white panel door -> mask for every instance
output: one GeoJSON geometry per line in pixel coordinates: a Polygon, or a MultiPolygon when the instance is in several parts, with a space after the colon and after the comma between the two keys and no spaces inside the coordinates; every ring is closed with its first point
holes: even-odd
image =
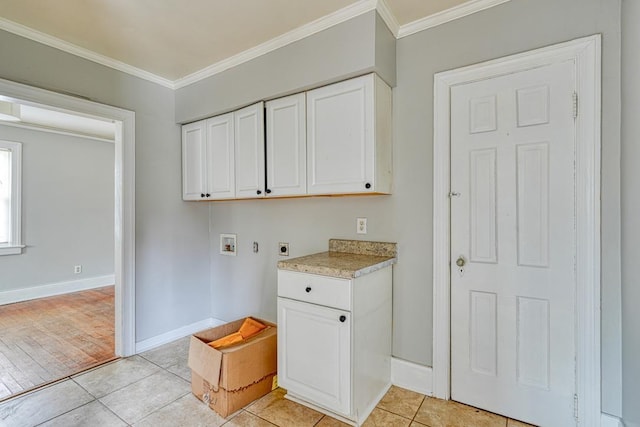
{"type": "Polygon", "coordinates": [[[266,142],[267,172],[267,195],[278,196],[305,195],[307,191],[306,184],[306,125],[305,94],[301,93],[267,102],[266,106],[267,138],[266,142]]]}
{"type": "Polygon", "coordinates": [[[205,148],[206,134],[204,121],[199,121],[182,126],[182,148],[183,200],[203,200],[206,196],[206,169],[205,148]]]}
{"type": "Polygon", "coordinates": [[[351,416],[351,371],[350,367],[351,351],[351,316],[349,312],[284,298],[278,298],[278,378],[279,384],[293,394],[304,396],[314,403],[345,416],[351,416]]]}
{"type": "Polygon", "coordinates": [[[234,112],[235,138],[235,170],[236,198],[246,198],[265,197],[265,168],[264,145],[264,105],[262,101],[258,103],[234,112]]]}
{"type": "Polygon", "coordinates": [[[575,426],[573,412],[575,385],[575,281],[574,124],[572,100],[575,85],[574,63],[567,62],[454,87],[451,93],[451,191],[458,194],[451,198],[451,388],[452,399],[534,424],[545,426],[575,426]]]}
{"type": "Polygon", "coordinates": [[[374,100],[374,74],[331,85],[307,92],[308,194],[360,193],[374,190],[375,145],[374,100]]]}
{"type": "Polygon", "coordinates": [[[206,148],[207,180],[207,188],[211,199],[226,199],[235,197],[234,141],[233,112],[206,120],[207,143],[206,148]]]}

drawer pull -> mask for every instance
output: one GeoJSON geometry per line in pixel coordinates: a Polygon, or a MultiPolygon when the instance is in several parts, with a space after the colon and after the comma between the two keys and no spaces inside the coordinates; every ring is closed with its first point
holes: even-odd
{"type": "Polygon", "coordinates": [[[307,293],[310,293],[312,289],[310,286],[307,286],[305,290],[307,293]]]}
{"type": "Polygon", "coordinates": [[[340,322],[344,323],[346,321],[346,317],[345,315],[341,315],[339,318],[340,322]]]}

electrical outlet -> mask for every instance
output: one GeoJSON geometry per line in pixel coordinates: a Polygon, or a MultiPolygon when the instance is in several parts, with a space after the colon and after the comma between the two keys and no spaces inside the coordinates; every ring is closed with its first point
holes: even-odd
{"type": "Polygon", "coordinates": [[[289,243],[280,242],[278,248],[279,246],[279,255],[282,256],[289,256],[289,243]]]}
{"type": "Polygon", "coordinates": [[[80,274],[82,271],[82,265],[75,265],[74,268],[74,274],[80,274]]]}
{"type": "Polygon", "coordinates": [[[358,234],[367,234],[367,218],[357,218],[356,225],[357,223],[356,232],[358,234]]]}

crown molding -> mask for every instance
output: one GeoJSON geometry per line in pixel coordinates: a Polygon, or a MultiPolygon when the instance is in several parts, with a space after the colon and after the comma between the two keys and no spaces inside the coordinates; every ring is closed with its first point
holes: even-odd
{"type": "Polygon", "coordinates": [[[249,61],[270,52],[317,33],[365,13],[376,9],[378,2],[375,0],[364,0],[355,3],[279,36],[259,45],[244,51],[238,54],[213,64],[205,68],[177,80],[173,83],[176,89],[186,86],[229,69],[236,66],[249,61]]]}
{"type": "Polygon", "coordinates": [[[501,4],[511,0],[471,0],[451,8],[409,23],[401,26],[398,32],[397,39],[402,38],[430,28],[432,28],[443,24],[478,12],[501,4]]]}
{"type": "Polygon", "coordinates": [[[122,62],[76,45],[9,20],[0,17],[0,29],[43,44],[85,59],[161,85],[168,88],[174,89],[174,82],[157,75],[122,62]]]}
{"type": "Polygon", "coordinates": [[[91,61],[163,86],[174,90],[191,84],[224,71],[305,38],[370,11],[376,10],[394,36],[398,39],[452,21],[506,2],[511,0],[471,0],[452,8],[403,25],[399,24],[393,12],[385,0],[361,0],[348,6],[254,47],[181,78],[173,81],[98,53],[89,50],[9,20],[0,17],[0,29],[26,38],[91,61]]]}
{"type": "Polygon", "coordinates": [[[394,13],[385,0],[377,0],[376,10],[396,39],[398,35],[400,28],[400,26],[394,13]]]}

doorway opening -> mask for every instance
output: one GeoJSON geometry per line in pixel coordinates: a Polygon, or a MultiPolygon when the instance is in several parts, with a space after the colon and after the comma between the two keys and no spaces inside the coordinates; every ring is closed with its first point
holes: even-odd
{"type": "MultiPolygon", "coordinates": [[[[0,80],[0,99],[5,103],[11,103],[33,108],[51,111],[52,115],[73,116],[109,124],[113,130],[112,148],[113,152],[112,174],[113,214],[113,271],[110,282],[111,288],[95,289],[92,295],[98,306],[112,299],[113,318],[114,356],[119,357],[135,354],[135,230],[134,226],[135,174],[135,116],[133,112],[5,80],[0,80]]],[[[68,294],[86,300],[87,295],[68,294]]],[[[72,284],[64,290],[70,293],[74,290],[72,284]]],[[[28,251],[29,241],[22,241],[20,246],[26,245],[28,251]]],[[[51,295],[56,295],[56,290],[49,289],[51,295]]],[[[94,283],[94,287],[109,283],[94,283]]],[[[21,257],[19,253],[9,257],[21,257]]],[[[25,123],[25,128],[34,125],[25,123]]],[[[73,267],[81,270],[81,265],[73,267]]],[[[75,133],[82,132],[75,129],[75,133]]],[[[22,226],[29,227],[29,223],[22,226]]],[[[36,340],[40,337],[31,337],[36,340]]],[[[46,217],[46,212],[41,213],[46,217]]]]}

